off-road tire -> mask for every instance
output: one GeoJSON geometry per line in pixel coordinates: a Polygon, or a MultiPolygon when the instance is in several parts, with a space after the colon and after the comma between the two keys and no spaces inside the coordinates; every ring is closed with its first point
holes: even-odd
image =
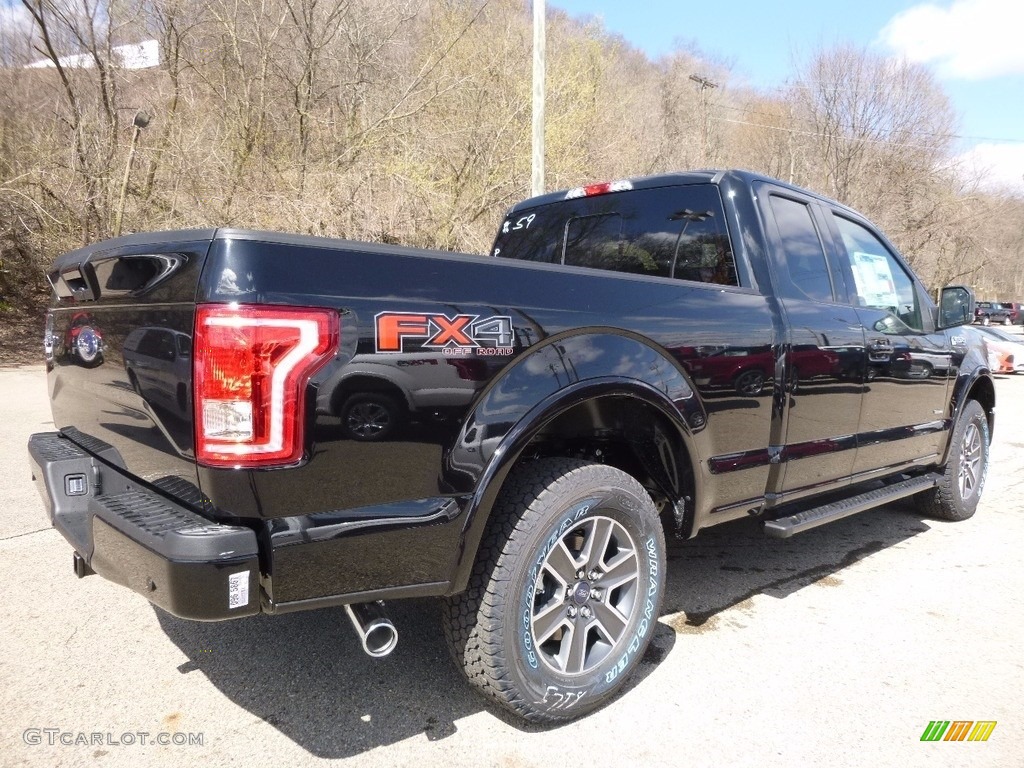
{"type": "Polygon", "coordinates": [[[579,460],[558,458],[529,461],[512,471],[490,516],[466,592],[445,600],[442,620],[450,651],[473,687],[506,709],[530,721],[548,723],[572,720],[605,704],[616,695],[638,665],[653,634],[664,590],[665,546],[662,526],[650,495],[633,477],[614,467],[579,460]],[[584,575],[562,589],[556,587],[556,564],[560,574],[583,565],[584,575]],[[627,586],[611,587],[623,577],[632,579],[627,586]],[[635,563],[635,578],[629,576],[635,563]]]}
{"type": "Polygon", "coordinates": [[[954,429],[946,465],[942,472],[942,478],[938,486],[915,497],[919,508],[926,514],[935,518],[950,521],[966,520],[974,515],[983,491],[989,464],[990,434],[988,421],[984,410],[977,401],[968,399],[954,429]]]}

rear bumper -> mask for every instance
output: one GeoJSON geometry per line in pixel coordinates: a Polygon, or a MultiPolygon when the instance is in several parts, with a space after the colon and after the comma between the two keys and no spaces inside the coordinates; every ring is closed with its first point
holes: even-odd
{"type": "Polygon", "coordinates": [[[220,620],[260,613],[258,541],[255,532],[250,528],[216,523],[143,486],[117,467],[121,462],[115,451],[97,458],[56,432],[31,435],[28,446],[34,479],[48,509],[51,523],[76,550],[76,570],[80,575],[91,571],[133,590],[170,613],[185,619],[220,620]]]}

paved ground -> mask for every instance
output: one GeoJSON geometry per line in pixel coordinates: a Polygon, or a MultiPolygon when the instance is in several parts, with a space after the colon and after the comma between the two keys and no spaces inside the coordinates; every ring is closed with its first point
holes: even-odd
{"type": "Polygon", "coordinates": [[[396,605],[393,612],[402,640],[391,658],[375,662],[362,655],[340,609],[209,625],[181,621],[155,611],[140,597],[95,577],[77,581],[71,572],[71,549],[44,524],[44,508],[30,481],[24,447],[29,433],[50,428],[42,369],[0,369],[0,394],[7,409],[0,438],[0,611],[0,765],[161,765],[188,761],[195,765],[300,766],[341,759],[354,766],[627,766],[1019,766],[1024,765],[1024,461],[1024,376],[998,380],[999,413],[988,486],[977,517],[959,525],[926,520],[906,506],[874,510],[782,542],[767,539],[745,520],[672,547],[666,609],[638,680],[612,705],[580,722],[555,729],[522,728],[503,719],[467,689],[448,659],[432,604],[396,605]],[[996,720],[998,724],[987,743],[921,743],[929,720],[996,720]],[[61,744],[78,739],[122,740],[138,733],[202,734],[202,745],[61,744]]]}

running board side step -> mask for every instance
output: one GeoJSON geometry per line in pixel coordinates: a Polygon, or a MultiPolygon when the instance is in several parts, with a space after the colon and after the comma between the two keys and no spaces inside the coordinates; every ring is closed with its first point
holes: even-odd
{"type": "Polygon", "coordinates": [[[765,522],[764,530],[767,535],[777,538],[788,538],[796,534],[911,495],[936,487],[941,478],[939,474],[930,474],[902,481],[836,502],[765,522]]]}

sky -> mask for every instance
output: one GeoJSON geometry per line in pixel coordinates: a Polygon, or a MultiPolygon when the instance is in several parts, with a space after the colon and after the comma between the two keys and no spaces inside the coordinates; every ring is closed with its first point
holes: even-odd
{"type": "Polygon", "coordinates": [[[547,0],[548,7],[561,9],[574,17],[600,17],[607,29],[655,58],[679,48],[696,48],[707,58],[728,65],[735,81],[764,90],[783,87],[795,72],[795,63],[820,48],[846,42],[926,66],[933,72],[960,116],[958,152],[977,169],[987,171],[990,182],[1007,184],[1024,195],[1024,0],[859,0],[853,3],[846,0],[726,0],[718,2],[688,2],[684,0],[645,0],[636,3],[619,0],[547,0]]]}

